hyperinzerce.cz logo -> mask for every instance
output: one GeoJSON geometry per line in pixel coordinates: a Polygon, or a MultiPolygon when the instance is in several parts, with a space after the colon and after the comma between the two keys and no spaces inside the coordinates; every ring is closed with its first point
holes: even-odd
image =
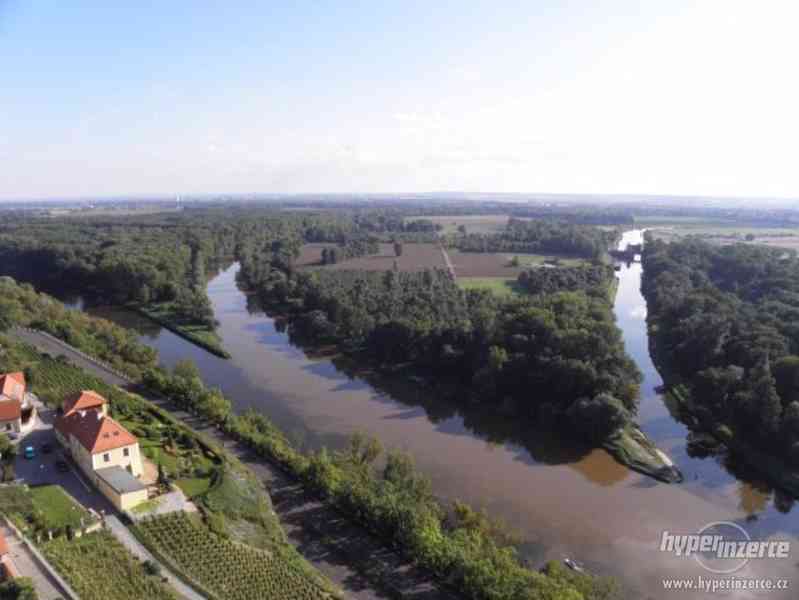
{"type": "Polygon", "coordinates": [[[718,574],[732,574],[743,568],[750,560],[769,559],[788,559],[790,554],[790,542],[785,540],[754,541],[746,530],[736,523],[725,521],[718,521],[707,524],[696,533],[682,534],[664,531],[661,536],[660,551],[674,554],[679,557],[693,558],[707,571],[718,574]]]}

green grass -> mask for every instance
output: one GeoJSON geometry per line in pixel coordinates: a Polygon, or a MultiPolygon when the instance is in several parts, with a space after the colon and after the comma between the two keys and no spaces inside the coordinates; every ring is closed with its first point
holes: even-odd
{"type": "Polygon", "coordinates": [[[229,353],[223,348],[221,339],[214,329],[204,324],[189,320],[177,313],[172,303],[157,303],[144,306],[139,305],[131,306],[134,310],[169,329],[184,338],[218,356],[225,358],[230,358],[229,353]]]}
{"type": "Polygon", "coordinates": [[[147,575],[142,565],[108,532],[100,531],[70,541],[63,537],[43,543],[41,549],[46,557],[75,590],[82,600],[177,600],[178,596],[157,577],[147,575]]]}
{"type": "Polygon", "coordinates": [[[486,289],[499,296],[508,296],[512,294],[519,294],[524,293],[519,287],[515,278],[492,277],[486,278],[460,278],[456,281],[460,287],[465,290],[476,289],[486,289]]]}
{"type": "Polygon", "coordinates": [[[587,264],[588,260],[577,257],[568,257],[546,254],[524,254],[512,255],[508,254],[509,260],[512,260],[514,256],[518,256],[521,267],[531,266],[529,267],[540,266],[546,264],[550,264],[556,266],[573,267],[580,266],[587,264]]]}
{"type": "Polygon", "coordinates": [[[210,478],[198,478],[184,478],[176,480],[175,483],[184,493],[189,498],[193,498],[201,495],[205,493],[210,489],[211,483],[210,478]]]}
{"type": "Polygon", "coordinates": [[[90,514],[67,494],[60,486],[54,485],[30,487],[30,493],[33,506],[43,517],[43,525],[45,529],[63,529],[68,527],[78,530],[81,526],[81,517],[87,525],[93,520],[90,514]]]}
{"type": "Polygon", "coordinates": [[[0,488],[0,511],[8,515],[14,514],[18,514],[27,516],[33,514],[34,508],[30,493],[23,486],[4,486],[0,488]]]}

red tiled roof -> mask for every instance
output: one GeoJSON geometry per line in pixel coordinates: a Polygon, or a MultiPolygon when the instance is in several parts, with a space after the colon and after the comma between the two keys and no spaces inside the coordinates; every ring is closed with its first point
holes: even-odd
{"type": "Polygon", "coordinates": [[[9,548],[7,543],[2,533],[0,531],[0,556],[7,554],[9,552],[9,548]]]}
{"type": "Polygon", "coordinates": [[[0,399],[0,421],[12,421],[21,418],[21,403],[17,400],[12,400],[0,399]]]}
{"type": "Polygon", "coordinates": [[[85,390],[66,397],[63,403],[63,411],[65,417],[78,411],[98,408],[107,403],[107,400],[99,394],[90,390],[85,390]]]}
{"type": "Polygon", "coordinates": [[[0,375],[0,395],[21,401],[23,400],[26,384],[25,376],[23,372],[14,372],[0,375]]]}
{"type": "Polygon", "coordinates": [[[120,424],[110,417],[104,417],[98,410],[87,410],[59,416],[54,425],[58,432],[65,437],[72,436],[76,438],[80,444],[92,454],[96,454],[135,444],[139,441],[120,424]]]}

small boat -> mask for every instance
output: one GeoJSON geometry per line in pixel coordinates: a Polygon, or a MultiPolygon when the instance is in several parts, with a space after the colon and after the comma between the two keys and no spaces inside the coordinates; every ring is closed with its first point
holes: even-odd
{"type": "Polygon", "coordinates": [[[580,573],[584,573],[585,569],[577,562],[571,558],[565,557],[563,561],[565,565],[576,572],[580,573]]]}

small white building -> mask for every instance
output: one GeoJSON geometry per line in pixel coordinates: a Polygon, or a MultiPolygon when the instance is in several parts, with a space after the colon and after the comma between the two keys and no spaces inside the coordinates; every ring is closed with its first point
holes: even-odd
{"type": "Polygon", "coordinates": [[[85,474],[103,494],[120,510],[127,510],[148,499],[147,488],[139,480],[143,471],[141,455],[137,438],[120,424],[108,415],[108,401],[94,391],[82,391],[66,398],[63,403],[62,412],[55,421],[55,430],[57,439],[85,474]]]}

